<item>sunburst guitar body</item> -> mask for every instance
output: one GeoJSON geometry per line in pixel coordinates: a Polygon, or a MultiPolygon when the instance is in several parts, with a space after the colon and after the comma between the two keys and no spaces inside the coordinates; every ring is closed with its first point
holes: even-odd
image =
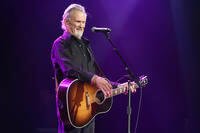
{"type": "MultiPolygon", "coordinates": [[[[57,99],[57,103],[61,120],[67,125],[72,125],[72,126],[77,128],[81,128],[87,125],[99,114],[108,112],[111,109],[113,101],[113,96],[114,96],[118,95],[127,91],[127,83],[119,84],[117,88],[110,90],[112,91],[112,95],[108,97],[106,97],[102,91],[94,86],[86,82],[76,79],[74,80],[66,78],[62,80],[58,87],[57,99]]],[[[143,86],[147,84],[147,80],[146,76],[142,76],[141,78],[140,76],[140,82],[143,86]]],[[[138,88],[138,85],[134,83],[136,82],[130,82],[135,86],[133,87],[138,88]]]]}

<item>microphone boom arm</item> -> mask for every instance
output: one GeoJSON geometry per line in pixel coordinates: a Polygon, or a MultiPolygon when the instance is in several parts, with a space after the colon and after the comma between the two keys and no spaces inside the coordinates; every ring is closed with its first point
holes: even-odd
{"type": "Polygon", "coordinates": [[[117,54],[124,66],[125,71],[126,71],[131,78],[131,80],[134,80],[136,84],[140,87],[139,79],[135,76],[136,75],[132,73],[134,72],[132,72],[123,58],[114,44],[110,37],[109,33],[105,33],[104,31],[104,35],[105,35],[107,39],[110,43],[112,47],[114,52],[117,54]]]}

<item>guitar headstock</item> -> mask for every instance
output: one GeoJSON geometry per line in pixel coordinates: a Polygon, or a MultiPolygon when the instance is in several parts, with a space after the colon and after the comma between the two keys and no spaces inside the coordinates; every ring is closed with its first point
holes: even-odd
{"type": "Polygon", "coordinates": [[[148,82],[147,76],[146,76],[143,75],[139,77],[139,81],[140,87],[145,87],[148,82]]]}

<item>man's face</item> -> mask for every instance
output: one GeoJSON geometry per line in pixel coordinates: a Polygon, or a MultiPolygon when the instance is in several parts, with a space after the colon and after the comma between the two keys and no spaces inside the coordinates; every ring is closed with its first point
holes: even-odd
{"type": "Polygon", "coordinates": [[[81,39],[81,38],[83,34],[86,22],[86,14],[78,10],[74,10],[70,12],[70,17],[66,23],[68,29],[71,34],[80,39],[81,39]]]}

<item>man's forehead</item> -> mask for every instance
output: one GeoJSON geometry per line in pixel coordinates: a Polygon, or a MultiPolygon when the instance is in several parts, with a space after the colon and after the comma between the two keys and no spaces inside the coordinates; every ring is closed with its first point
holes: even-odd
{"type": "Polygon", "coordinates": [[[83,12],[79,10],[73,10],[71,11],[70,12],[70,17],[74,19],[79,19],[80,18],[85,19],[87,17],[86,13],[83,12]]]}

